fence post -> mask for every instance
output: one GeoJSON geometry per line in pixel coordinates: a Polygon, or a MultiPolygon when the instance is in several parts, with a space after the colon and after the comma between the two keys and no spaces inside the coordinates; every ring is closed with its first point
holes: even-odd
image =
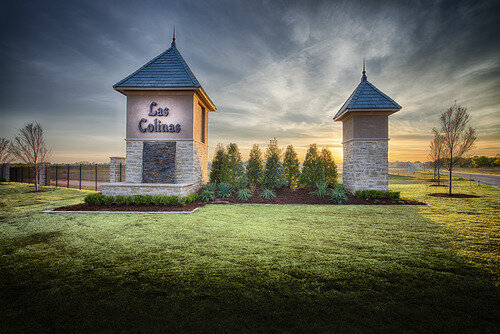
{"type": "Polygon", "coordinates": [[[95,164],[95,191],[97,191],[97,164],[95,164]]]}
{"type": "Polygon", "coordinates": [[[20,182],[23,183],[23,167],[22,166],[19,168],[20,172],[20,182]]]}
{"type": "Polygon", "coordinates": [[[56,189],[58,185],[58,166],[59,165],[55,164],[55,185],[56,189]]]}
{"type": "Polygon", "coordinates": [[[81,188],[82,182],[82,166],[80,163],[79,168],[79,190],[83,189],[81,188]]]}
{"type": "Polygon", "coordinates": [[[69,188],[70,174],[70,166],[71,165],[67,164],[67,188],[69,188]]]}

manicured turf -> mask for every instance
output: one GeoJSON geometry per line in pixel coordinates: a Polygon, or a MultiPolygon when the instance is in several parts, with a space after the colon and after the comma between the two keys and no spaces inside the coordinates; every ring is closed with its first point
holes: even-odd
{"type": "Polygon", "coordinates": [[[469,183],[461,181],[458,186],[483,197],[475,199],[434,198],[424,195],[430,191],[442,191],[423,184],[402,184],[390,186],[405,196],[432,203],[430,207],[346,206],[226,206],[209,205],[190,215],[107,214],[42,214],[39,210],[81,202],[85,192],[63,189],[34,194],[24,185],[0,184],[0,332],[116,331],[120,332],[183,331],[236,332],[247,331],[324,332],[494,332],[498,329],[499,287],[499,190],[484,186],[467,189],[469,183]]]}

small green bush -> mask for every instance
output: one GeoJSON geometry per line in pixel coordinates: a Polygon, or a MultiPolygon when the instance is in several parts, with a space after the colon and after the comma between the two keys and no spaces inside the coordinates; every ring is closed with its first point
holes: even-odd
{"type": "Polygon", "coordinates": [[[133,204],[136,205],[148,205],[147,202],[146,195],[142,195],[138,194],[132,196],[133,200],[133,204]]]}
{"type": "Polygon", "coordinates": [[[163,197],[165,196],[159,195],[153,195],[152,198],[152,204],[155,205],[163,205],[163,197]]]}
{"type": "Polygon", "coordinates": [[[400,192],[391,191],[391,190],[387,191],[377,190],[359,190],[355,192],[355,196],[359,198],[370,199],[377,199],[384,198],[395,199],[399,199],[400,197],[400,192]]]}
{"type": "Polygon", "coordinates": [[[172,195],[174,196],[162,196],[162,204],[165,205],[175,205],[179,204],[179,198],[180,197],[172,195]]]}
{"type": "Polygon", "coordinates": [[[133,196],[125,196],[125,204],[128,205],[133,205],[134,203],[134,201],[133,196]]]}
{"type": "Polygon", "coordinates": [[[242,201],[246,201],[250,199],[253,195],[252,191],[249,189],[243,188],[245,189],[240,189],[237,194],[237,200],[242,201]]]}
{"type": "Polygon", "coordinates": [[[204,202],[208,202],[214,199],[215,199],[215,193],[216,192],[206,189],[202,191],[199,196],[200,200],[204,202]]]}
{"type": "Polygon", "coordinates": [[[127,199],[131,196],[118,195],[116,196],[115,197],[115,204],[120,205],[127,205],[127,199]]]}
{"type": "Polygon", "coordinates": [[[107,205],[113,205],[115,202],[114,196],[104,196],[103,201],[104,199],[104,204],[107,205]]]}
{"type": "Polygon", "coordinates": [[[187,205],[192,203],[195,202],[198,197],[198,194],[196,193],[194,193],[183,197],[180,199],[180,203],[183,205],[187,205]]]}
{"type": "Polygon", "coordinates": [[[232,192],[232,187],[230,184],[226,183],[220,183],[218,186],[218,195],[221,197],[230,197],[232,192]]]}
{"type": "Polygon", "coordinates": [[[310,194],[312,194],[321,197],[325,197],[328,193],[328,183],[326,182],[322,182],[320,183],[316,183],[316,190],[310,192],[310,194]]]}
{"type": "Polygon", "coordinates": [[[95,193],[85,196],[84,201],[86,203],[90,205],[105,205],[105,196],[101,193],[95,193]]]}
{"type": "Polygon", "coordinates": [[[338,184],[336,184],[335,188],[330,190],[330,199],[334,202],[338,204],[343,204],[347,202],[348,200],[347,194],[345,190],[342,185],[338,184]]]}
{"type": "Polygon", "coordinates": [[[0,178],[0,182],[6,182],[6,179],[4,178],[0,178]]]}
{"type": "Polygon", "coordinates": [[[266,188],[260,193],[259,197],[266,199],[268,199],[275,198],[276,196],[275,192],[272,189],[266,188]]]}

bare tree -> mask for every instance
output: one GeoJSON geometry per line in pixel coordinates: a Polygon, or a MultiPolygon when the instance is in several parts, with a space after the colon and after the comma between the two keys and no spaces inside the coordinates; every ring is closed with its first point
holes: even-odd
{"type": "Polygon", "coordinates": [[[39,191],[39,176],[42,165],[47,159],[50,153],[50,152],[46,145],[43,135],[43,130],[39,123],[28,123],[22,128],[18,130],[18,132],[10,146],[10,150],[13,156],[21,160],[34,170],[35,177],[35,190],[39,191]]]}
{"type": "Polygon", "coordinates": [[[452,171],[455,166],[463,155],[471,149],[476,139],[476,134],[475,129],[469,126],[470,116],[466,108],[455,103],[441,114],[440,121],[442,127],[441,132],[444,139],[444,158],[443,160],[444,166],[449,172],[449,195],[452,196],[452,171]]]}
{"type": "Polygon", "coordinates": [[[0,138],[0,165],[10,162],[11,158],[11,153],[9,148],[10,144],[10,140],[8,140],[5,138],[0,138]]]}
{"type": "Polygon", "coordinates": [[[443,165],[444,141],[444,137],[439,132],[436,128],[433,128],[434,137],[431,142],[430,147],[430,152],[429,156],[433,164],[434,172],[434,179],[436,179],[436,172],[437,176],[438,185],[440,185],[440,170],[443,165]]]}

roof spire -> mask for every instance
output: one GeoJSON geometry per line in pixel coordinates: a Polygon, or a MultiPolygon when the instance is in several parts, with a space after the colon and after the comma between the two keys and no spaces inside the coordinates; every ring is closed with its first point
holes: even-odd
{"type": "Polygon", "coordinates": [[[171,47],[176,47],[176,43],[175,32],[175,24],[174,26],[173,33],[173,37],[171,45],[171,47]]]}
{"type": "Polygon", "coordinates": [[[363,58],[363,66],[362,77],[361,81],[367,81],[367,79],[365,67],[365,58],[363,58]]]}

